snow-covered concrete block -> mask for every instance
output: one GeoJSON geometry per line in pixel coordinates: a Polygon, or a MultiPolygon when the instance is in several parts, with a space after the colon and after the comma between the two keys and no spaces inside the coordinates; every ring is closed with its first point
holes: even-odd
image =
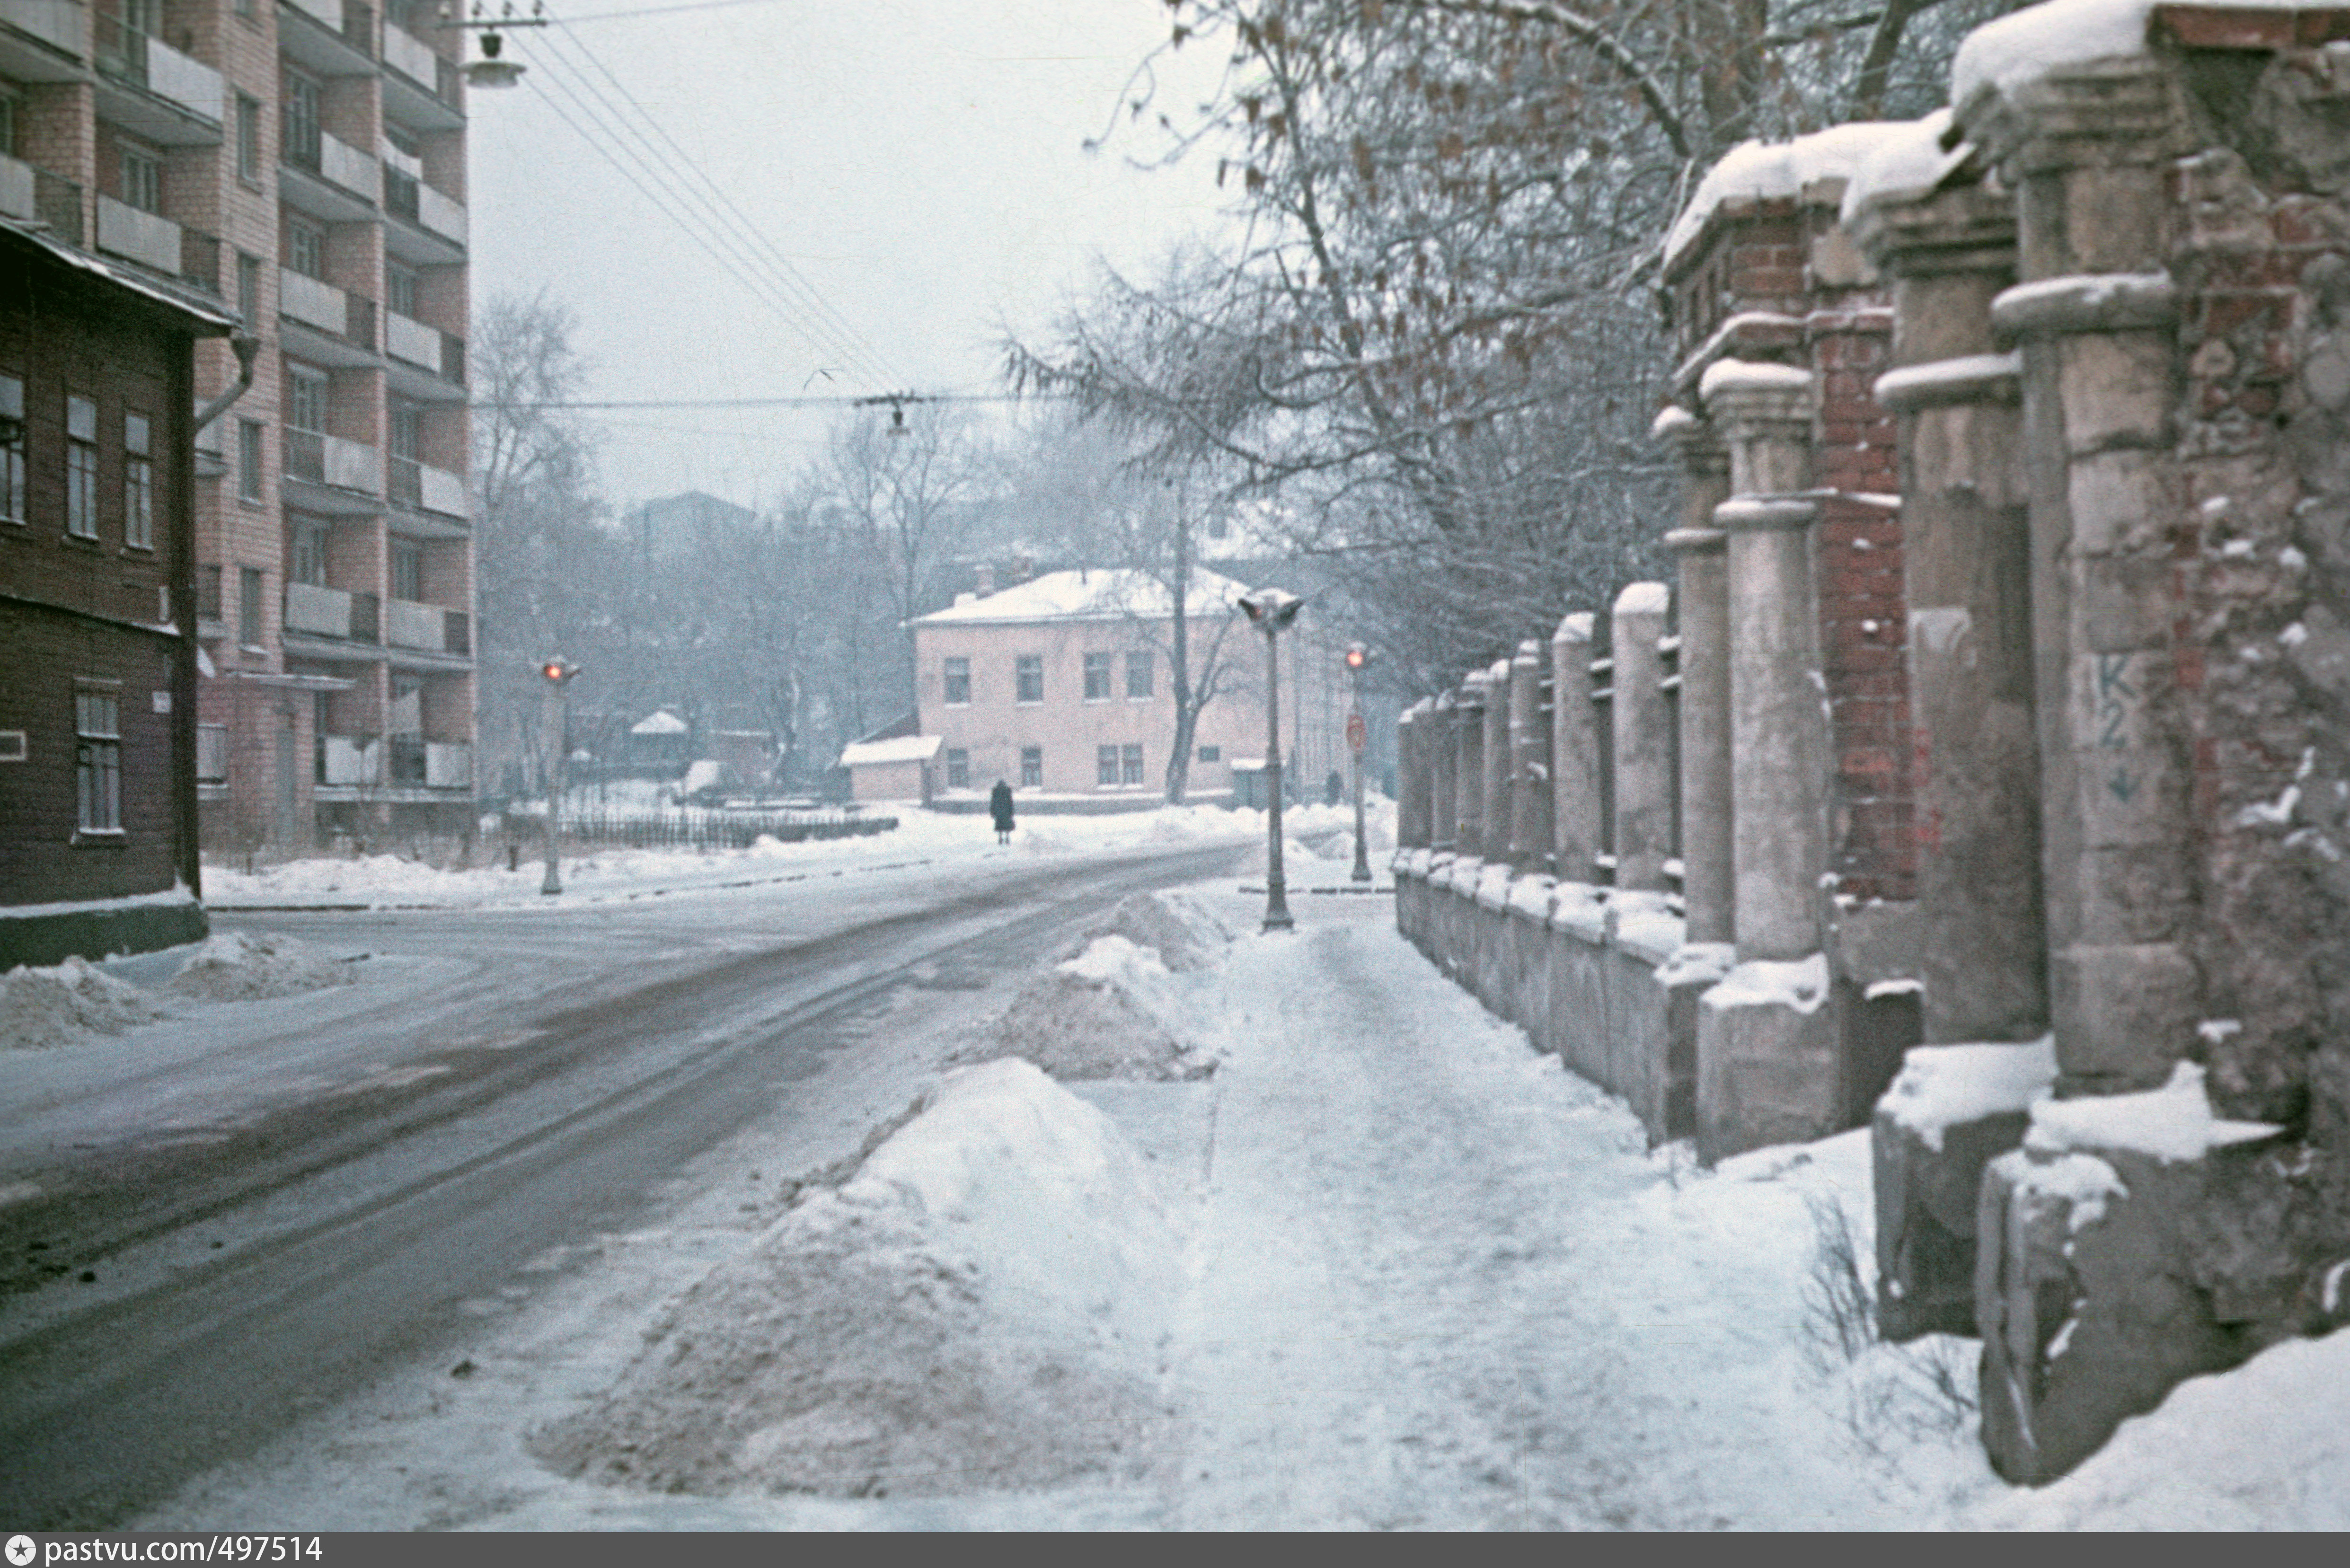
{"type": "Polygon", "coordinates": [[[1984,1168],[1991,1160],[2017,1147],[2027,1127],[2030,1104],[2051,1089],[2056,1072],[2052,1038],[2032,1043],[1923,1046],[1908,1051],[1902,1072],[1877,1106],[1872,1125],[1878,1327],[1883,1338],[1899,1343],[1928,1334],[1975,1334],[1976,1217],[1984,1168]]]}
{"type": "Polygon", "coordinates": [[[1786,961],[1751,961],[1740,964],[1700,998],[1697,1023],[1697,1137],[1700,1158],[1707,1162],[1768,1145],[1813,1140],[1837,1130],[1837,1032],[1825,955],[1786,961]]]}

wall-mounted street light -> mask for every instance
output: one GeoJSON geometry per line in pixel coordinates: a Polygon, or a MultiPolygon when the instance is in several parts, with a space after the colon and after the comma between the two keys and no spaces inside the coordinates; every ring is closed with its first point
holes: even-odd
{"type": "Polygon", "coordinates": [[[546,778],[547,794],[544,843],[545,867],[541,891],[544,896],[562,893],[558,865],[558,823],[568,745],[567,686],[579,672],[578,667],[556,657],[543,663],[539,671],[545,685],[545,720],[550,739],[546,778]]]}
{"type": "Polygon", "coordinates": [[[1242,596],[1236,602],[1266,638],[1268,733],[1265,774],[1268,794],[1268,824],[1267,905],[1261,930],[1288,930],[1295,925],[1286,906],[1282,821],[1282,768],[1279,739],[1277,636],[1295,622],[1305,601],[1279,588],[1265,588],[1242,596]]]}
{"type": "Polygon", "coordinates": [[[1352,709],[1347,723],[1347,736],[1352,758],[1355,846],[1355,859],[1350,879],[1357,883],[1369,883],[1374,877],[1367,860],[1365,822],[1364,786],[1364,753],[1367,741],[1367,729],[1362,708],[1361,678],[1371,655],[1366,645],[1358,641],[1350,644],[1343,656],[1352,680],[1352,709]]]}

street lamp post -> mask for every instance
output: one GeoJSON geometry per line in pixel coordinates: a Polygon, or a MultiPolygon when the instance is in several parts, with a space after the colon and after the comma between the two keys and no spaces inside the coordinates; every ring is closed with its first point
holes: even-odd
{"type": "Polygon", "coordinates": [[[1367,860],[1364,798],[1364,752],[1367,735],[1362,710],[1361,678],[1370,653],[1361,642],[1354,642],[1346,650],[1345,660],[1352,679],[1352,709],[1347,722],[1347,732],[1353,764],[1353,786],[1355,858],[1350,878],[1355,883],[1368,883],[1374,878],[1367,860]]]}
{"type": "Polygon", "coordinates": [[[1277,636],[1295,622],[1305,601],[1278,588],[1265,588],[1243,596],[1236,602],[1267,638],[1267,750],[1265,774],[1268,792],[1268,826],[1267,903],[1261,930],[1290,930],[1295,925],[1286,905],[1283,857],[1282,800],[1282,768],[1279,739],[1277,636]]]}
{"type": "Polygon", "coordinates": [[[544,874],[541,889],[543,895],[559,895],[562,891],[558,863],[558,820],[568,748],[567,718],[567,684],[579,672],[578,668],[558,658],[545,662],[539,670],[546,685],[545,719],[550,736],[546,811],[544,836],[544,874]]]}

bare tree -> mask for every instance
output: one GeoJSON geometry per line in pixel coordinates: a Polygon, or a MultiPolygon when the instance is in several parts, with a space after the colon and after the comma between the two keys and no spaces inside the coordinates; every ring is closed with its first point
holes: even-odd
{"type": "Polygon", "coordinates": [[[940,600],[940,569],[954,552],[959,534],[984,483],[990,462],[969,416],[960,410],[936,403],[915,403],[887,421],[869,413],[854,413],[833,427],[819,470],[835,503],[862,532],[881,566],[902,633],[904,680],[910,689],[912,664],[911,620],[940,600]]]}

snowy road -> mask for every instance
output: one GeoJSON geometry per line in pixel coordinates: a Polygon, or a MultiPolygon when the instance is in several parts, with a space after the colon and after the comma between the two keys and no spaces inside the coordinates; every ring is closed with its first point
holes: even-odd
{"type": "Polygon", "coordinates": [[[1028,962],[1068,928],[1130,890],[1193,878],[1232,858],[1230,848],[1072,863],[1003,861],[941,876],[874,875],[823,886],[713,891],[583,909],[251,917],[253,924],[369,954],[362,984],[246,1008],[242,1034],[197,1023],[154,1025],[143,1053],[95,1077],[63,1059],[10,1062],[0,1179],[16,1199],[1,1210],[0,1436],[0,1519],[86,1528],[114,1521],[435,1345],[475,1311],[586,1239],[623,1231],[676,1191],[692,1161],[752,1120],[788,1111],[797,1086],[889,1022],[893,1033],[967,1010],[993,971],[1028,962]]]}

